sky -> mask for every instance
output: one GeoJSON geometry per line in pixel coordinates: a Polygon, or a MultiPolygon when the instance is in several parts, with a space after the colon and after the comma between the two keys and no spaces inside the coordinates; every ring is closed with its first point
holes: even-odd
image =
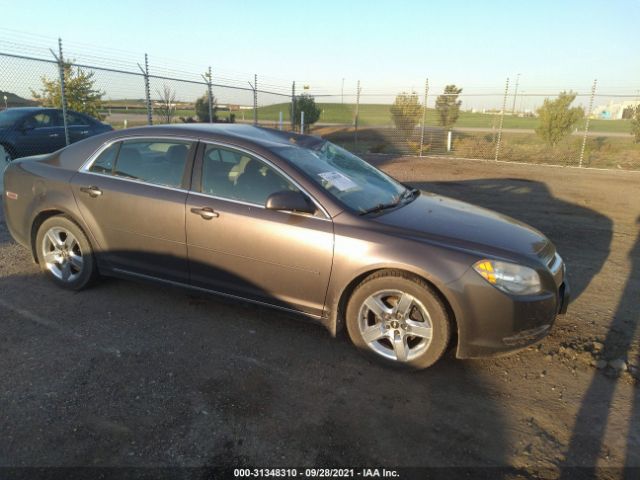
{"type": "MultiPolygon", "coordinates": [[[[406,1],[359,0],[289,1],[111,0],[107,2],[81,0],[20,2],[13,0],[0,0],[0,45],[16,31],[40,40],[61,38],[74,49],[92,52],[95,57],[129,56],[141,59],[146,51],[152,61],[181,70],[201,71],[211,64],[215,73],[265,76],[269,83],[288,85],[292,79],[319,91],[340,92],[343,77],[345,93],[355,92],[356,80],[361,80],[364,93],[414,89],[421,92],[427,76],[434,91],[451,82],[463,87],[466,92],[503,92],[506,77],[511,77],[511,89],[518,73],[520,91],[553,93],[565,88],[587,93],[596,77],[601,92],[636,94],[640,87],[640,33],[640,0],[525,1],[406,1]]],[[[28,43],[31,37],[16,34],[17,39],[28,43]]]]}

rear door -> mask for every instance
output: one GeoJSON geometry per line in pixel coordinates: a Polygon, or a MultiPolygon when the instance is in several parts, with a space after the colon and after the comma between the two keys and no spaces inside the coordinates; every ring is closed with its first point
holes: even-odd
{"type": "Polygon", "coordinates": [[[323,313],[326,292],[333,260],[333,224],[330,218],[319,210],[316,216],[264,209],[264,204],[269,195],[278,191],[300,189],[293,182],[271,164],[246,152],[214,144],[202,144],[194,178],[194,186],[187,199],[186,212],[187,245],[192,283],[197,286],[319,316],[323,313]]]}
{"type": "Polygon", "coordinates": [[[130,139],[114,143],[99,154],[95,160],[72,179],[72,188],[83,218],[97,241],[101,260],[109,267],[118,270],[187,283],[188,279],[185,228],[185,207],[188,185],[196,143],[190,140],[167,138],[130,139]]]}
{"type": "Polygon", "coordinates": [[[69,131],[70,141],[72,143],[82,140],[91,136],[91,132],[92,126],[90,120],[84,115],[74,112],[67,112],[67,123],[69,131]]]}

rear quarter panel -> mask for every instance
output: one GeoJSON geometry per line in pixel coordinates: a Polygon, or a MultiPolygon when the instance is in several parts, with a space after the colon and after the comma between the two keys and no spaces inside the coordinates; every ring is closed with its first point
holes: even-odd
{"type": "Polygon", "coordinates": [[[13,162],[7,167],[4,177],[5,196],[4,201],[5,220],[14,239],[27,247],[31,246],[32,227],[38,215],[44,212],[57,211],[66,214],[78,222],[81,218],[73,195],[69,185],[70,178],[75,174],[75,170],[70,170],[59,166],[59,162],[53,159],[57,154],[51,156],[21,159],[13,162]],[[18,195],[16,199],[10,199],[5,192],[11,192],[18,195]]]}

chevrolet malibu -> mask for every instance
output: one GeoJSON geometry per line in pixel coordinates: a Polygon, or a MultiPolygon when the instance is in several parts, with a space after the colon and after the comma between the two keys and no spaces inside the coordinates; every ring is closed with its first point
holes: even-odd
{"type": "Polygon", "coordinates": [[[433,365],[450,346],[461,359],[505,353],[536,342],[548,333],[557,315],[566,312],[569,295],[564,263],[551,242],[541,232],[504,215],[404,185],[345,150],[323,139],[249,126],[204,124],[148,127],[112,132],[87,139],[53,153],[11,162],[4,175],[4,212],[12,238],[29,249],[44,273],[61,288],[81,290],[103,275],[159,282],[299,313],[323,324],[334,335],[345,328],[355,347],[389,364],[418,369],[433,365]]]}

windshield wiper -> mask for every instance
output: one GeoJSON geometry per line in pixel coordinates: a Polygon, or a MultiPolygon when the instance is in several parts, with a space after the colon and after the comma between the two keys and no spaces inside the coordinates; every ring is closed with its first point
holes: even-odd
{"type": "Polygon", "coordinates": [[[368,209],[361,212],[360,213],[361,216],[366,214],[379,212],[386,209],[393,208],[399,205],[403,202],[408,203],[416,198],[420,193],[419,189],[411,188],[406,188],[404,192],[397,197],[393,202],[378,204],[368,209]]]}
{"type": "Polygon", "coordinates": [[[386,204],[382,204],[382,203],[370,208],[363,211],[358,214],[362,216],[370,213],[374,213],[387,209],[395,207],[400,203],[400,198],[399,198],[393,202],[388,203],[386,204]]]}

